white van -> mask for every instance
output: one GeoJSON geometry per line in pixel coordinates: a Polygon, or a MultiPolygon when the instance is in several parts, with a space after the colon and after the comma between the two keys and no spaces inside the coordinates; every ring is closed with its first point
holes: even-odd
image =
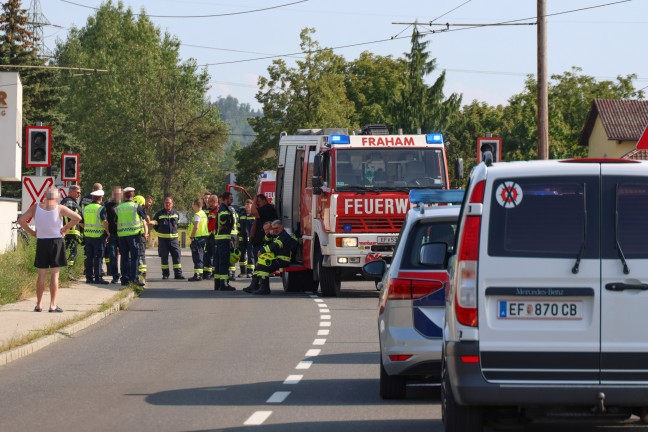
{"type": "Polygon", "coordinates": [[[606,159],[578,159],[574,160],[481,164],[472,171],[461,211],[455,256],[451,262],[451,282],[446,304],[442,366],[442,407],[446,431],[481,431],[486,422],[504,416],[526,421],[544,418],[601,418],[628,419],[633,413],[645,422],[648,417],[648,163],[628,160],[606,159]]]}

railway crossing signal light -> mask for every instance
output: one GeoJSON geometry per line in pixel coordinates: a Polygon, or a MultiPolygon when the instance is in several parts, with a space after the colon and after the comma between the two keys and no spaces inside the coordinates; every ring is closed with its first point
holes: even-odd
{"type": "Polygon", "coordinates": [[[47,167],[51,166],[52,138],[52,132],[51,127],[45,126],[28,126],[26,129],[26,139],[27,143],[26,148],[26,161],[25,165],[29,167],[47,167]]]}
{"type": "Polygon", "coordinates": [[[61,167],[61,181],[74,182],[78,182],[80,178],[79,161],[79,154],[65,154],[65,152],[62,156],[61,167]]]}

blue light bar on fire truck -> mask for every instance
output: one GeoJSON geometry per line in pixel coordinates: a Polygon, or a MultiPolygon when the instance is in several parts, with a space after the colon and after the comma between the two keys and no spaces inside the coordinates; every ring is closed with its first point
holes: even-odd
{"type": "Polygon", "coordinates": [[[410,191],[409,196],[410,201],[413,207],[418,207],[422,212],[425,207],[430,205],[445,204],[460,204],[463,200],[465,191],[457,189],[448,190],[426,189],[415,189],[410,191]]]}
{"type": "Polygon", "coordinates": [[[350,144],[350,138],[348,135],[340,134],[330,134],[328,138],[328,144],[331,145],[337,145],[350,144]]]}
{"type": "Polygon", "coordinates": [[[443,135],[441,134],[427,134],[426,137],[426,143],[429,144],[443,144],[443,135]]]}

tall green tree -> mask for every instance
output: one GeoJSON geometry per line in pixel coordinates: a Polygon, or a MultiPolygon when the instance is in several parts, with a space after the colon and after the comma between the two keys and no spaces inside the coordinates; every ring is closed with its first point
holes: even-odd
{"type": "Polygon", "coordinates": [[[331,50],[322,48],[312,37],[316,30],[307,28],[300,31],[301,49],[305,57],[296,61],[296,66],[290,67],[282,60],[276,60],[268,68],[268,76],[259,78],[259,91],[256,98],[263,108],[263,117],[250,119],[250,124],[257,135],[252,145],[241,149],[237,155],[239,174],[238,179],[242,185],[253,186],[259,171],[276,167],[276,149],[278,145],[279,135],[283,130],[293,135],[298,129],[335,127],[344,128],[358,128],[353,121],[355,111],[353,102],[347,96],[345,85],[346,60],[331,50]]]}
{"type": "MultiPolygon", "coordinates": [[[[61,154],[66,149],[65,145],[69,138],[64,128],[66,121],[61,105],[64,91],[59,74],[54,71],[45,69],[46,59],[41,57],[36,47],[38,40],[29,27],[29,19],[27,10],[23,8],[21,0],[9,0],[0,4],[0,65],[31,66],[35,68],[26,68],[0,67],[0,71],[6,71],[19,72],[23,90],[23,126],[34,125],[39,121],[53,129],[53,164],[57,165],[61,154]]],[[[12,185],[7,184],[3,191],[5,195],[16,196],[20,194],[20,184],[12,185]]],[[[33,174],[33,169],[26,169],[24,174],[33,174]]]]}
{"type": "Polygon", "coordinates": [[[405,54],[405,58],[407,65],[407,74],[396,105],[394,109],[396,124],[407,133],[415,133],[419,128],[426,132],[437,132],[442,131],[448,127],[450,117],[459,110],[461,103],[461,96],[457,94],[452,94],[445,100],[443,89],[445,82],[445,72],[444,70],[430,87],[426,84],[425,79],[436,70],[436,59],[431,57],[428,51],[429,41],[425,41],[415,25],[412,34],[410,52],[405,54]]]}
{"type": "Polygon", "coordinates": [[[179,41],[170,34],[161,32],[143,12],[136,16],[121,3],[114,5],[109,1],[101,6],[82,28],[72,30],[66,40],[59,44],[56,55],[57,63],[63,66],[82,65],[92,68],[107,69],[107,73],[76,77],[67,94],[66,108],[82,151],[82,178],[85,185],[95,182],[135,186],[138,190],[159,197],[170,194],[190,201],[205,187],[207,174],[217,167],[223,144],[227,137],[227,129],[220,119],[218,111],[206,98],[209,76],[205,70],[199,70],[194,60],[181,61],[179,54],[179,41]]]}
{"type": "Polygon", "coordinates": [[[365,51],[356,59],[348,63],[346,77],[346,90],[348,98],[354,103],[355,111],[353,118],[354,123],[362,126],[370,124],[385,124],[393,131],[397,126],[397,122],[394,116],[395,103],[406,82],[405,78],[407,74],[407,62],[401,58],[396,59],[391,56],[381,56],[365,51]]]}

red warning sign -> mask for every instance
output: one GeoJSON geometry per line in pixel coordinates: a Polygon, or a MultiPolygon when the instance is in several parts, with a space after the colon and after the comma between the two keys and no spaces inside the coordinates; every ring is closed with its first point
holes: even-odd
{"type": "Polygon", "coordinates": [[[497,188],[496,193],[496,197],[497,201],[502,207],[509,208],[513,208],[518,206],[521,202],[523,198],[523,192],[521,187],[516,183],[512,181],[507,181],[502,184],[497,188]]]}

